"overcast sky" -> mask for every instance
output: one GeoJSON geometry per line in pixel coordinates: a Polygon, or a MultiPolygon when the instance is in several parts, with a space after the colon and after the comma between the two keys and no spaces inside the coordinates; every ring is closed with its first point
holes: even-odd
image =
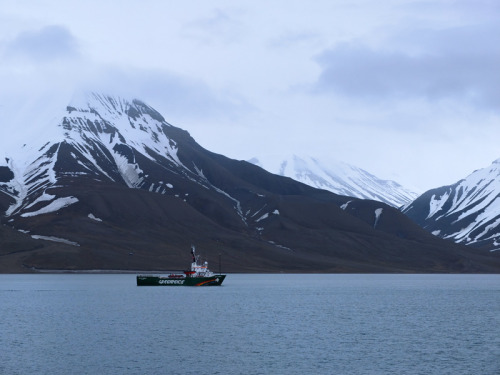
{"type": "Polygon", "coordinates": [[[341,0],[311,1],[211,1],[125,0],[37,1],[0,0],[0,122],[0,137],[11,113],[34,99],[68,95],[78,88],[141,99],[161,112],[169,123],[187,130],[204,148],[238,159],[296,154],[313,156],[325,161],[336,159],[358,166],[382,178],[392,179],[420,191],[453,183],[500,157],[500,1],[403,1],[341,0]]]}

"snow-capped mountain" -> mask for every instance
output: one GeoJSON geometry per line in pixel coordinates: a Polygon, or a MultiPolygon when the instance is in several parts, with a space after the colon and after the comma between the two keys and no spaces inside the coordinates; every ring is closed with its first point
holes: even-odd
{"type": "Polygon", "coordinates": [[[288,177],[314,187],[331,191],[337,194],[365,199],[377,200],[386,203],[395,207],[399,207],[412,201],[419,195],[407,189],[394,181],[381,179],[360,168],[338,161],[326,163],[312,157],[292,155],[290,157],[278,159],[260,158],[252,158],[249,162],[253,163],[269,171],[269,172],[288,177]]]}
{"type": "Polygon", "coordinates": [[[68,107],[57,126],[51,126],[46,134],[42,133],[28,145],[23,145],[15,155],[5,155],[0,161],[0,166],[4,168],[5,173],[10,173],[13,178],[3,183],[3,190],[16,201],[6,211],[7,217],[20,213],[24,217],[56,211],[63,207],[76,203],[79,200],[72,196],[60,197],[47,193],[48,189],[57,186],[63,182],[76,177],[87,177],[93,179],[124,183],[129,187],[142,188],[163,192],[171,187],[168,183],[163,183],[153,176],[145,174],[139,165],[137,158],[147,158],[150,162],[162,164],[163,168],[176,168],[182,165],[176,155],[176,143],[165,134],[164,128],[172,127],[155,110],[140,102],[129,103],[123,100],[89,93],[80,104],[77,100],[68,107]]]}
{"type": "Polygon", "coordinates": [[[402,208],[403,212],[420,225],[437,236],[468,245],[486,247],[492,250],[500,249],[500,158],[492,163],[489,167],[477,170],[464,179],[450,186],[442,187],[428,191],[413,202],[402,208]]]}
{"type": "Polygon", "coordinates": [[[483,259],[461,246],[436,238],[419,227],[398,210],[381,202],[348,197],[313,188],[288,178],[272,174],[248,162],[233,160],[203,149],[187,132],[166,122],[162,115],[143,102],[96,94],[87,94],[54,112],[47,110],[42,122],[35,111],[22,122],[9,128],[19,131],[3,133],[0,142],[0,208],[1,216],[0,237],[0,271],[20,272],[32,269],[182,269],[189,261],[189,246],[196,243],[209,258],[223,254],[225,264],[233,271],[416,272],[435,271],[476,272],[500,269],[500,261],[494,258],[483,259]]]}

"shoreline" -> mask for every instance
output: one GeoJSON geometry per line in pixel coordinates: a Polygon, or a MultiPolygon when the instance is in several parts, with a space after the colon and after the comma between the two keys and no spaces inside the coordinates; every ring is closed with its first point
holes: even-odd
{"type": "MultiPolygon", "coordinates": [[[[249,272],[234,271],[230,272],[222,272],[219,274],[286,274],[307,275],[314,274],[319,275],[323,274],[328,275],[344,275],[348,274],[353,275],[500,275],[500,272],[423,272],[406,272],[402,271],[396,272],[308,272],[286,271],[253,271],[249,272]]],[[[58,269],[39,269],[31,268],[31,270],[15,272],[0,272],[0,275],[16,274],[20,275],[24,274],[28,275],[33,274],[90,274],[125,274],[148,275],[160,275],[176,273],[182,273],[184,270],[115,270],[103,269],[75,270],[68,269],[64,270],[58,269]]]]}

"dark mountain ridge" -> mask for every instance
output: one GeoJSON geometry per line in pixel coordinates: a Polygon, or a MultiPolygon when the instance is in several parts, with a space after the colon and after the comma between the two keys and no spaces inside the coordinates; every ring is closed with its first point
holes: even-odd
{"type": "Polygon", "coordinates": [[[341,196],[297,182],[289,178],[275,175],[247,162],[233,160],[204,149],[185,131],[168,124],[158,112],[141,102],[90,94],[84,102],[72,103],[47,136],[15,155],[5,155],[0,186],[0,208],[4,213],[0,230],[0,272],[19,272],[45,269],[78,270],[172,270],[185,268],[189,261],[189,246],[195,243],[214,268],[220,253],[225,272],[499,272],[500,259],[492,254],[481,254],[429,234],[396,209],[383,203],[341,196]]]}

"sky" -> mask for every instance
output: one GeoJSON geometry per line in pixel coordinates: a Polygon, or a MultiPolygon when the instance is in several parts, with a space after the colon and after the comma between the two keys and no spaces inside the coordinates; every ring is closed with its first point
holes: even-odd
{"type": "MultiPolygon", "coordinates": [[[[170,124],[187,130],[204,148],[236,159],[281,158],[293,154],[312,156],[326,163],[339,160],[355,165],[381,178],[394,180],[418,192],[454,183],[500,157],[500,1],[472,0],[468,1],[322,0],[308,1],[280,0],[258,1],[189,0],[183,1],[157,0],[85,0],[0,0],[0,138],[13,132],[9,124],[26,114],[50,112],[51,103],[66,101],[79,89],[143,100],[161,113],[170,124]]],[[[40,131],[49,124],[40,120],[40,131]]]]}

